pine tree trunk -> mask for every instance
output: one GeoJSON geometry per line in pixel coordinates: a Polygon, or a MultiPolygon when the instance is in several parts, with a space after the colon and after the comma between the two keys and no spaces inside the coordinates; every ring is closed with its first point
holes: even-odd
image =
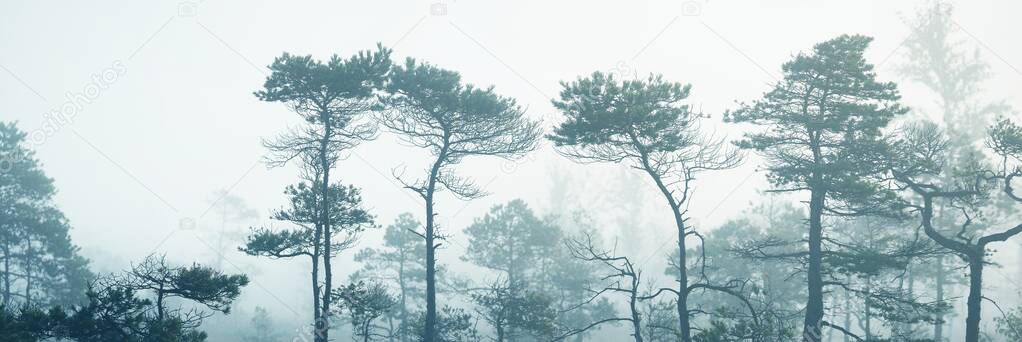
{"type": "MultiPolygon", "coordinates": [[[[851,328],[851,314],[852,306],[850,293],[846,290],[844,293],[845,307],[844,328],[851,328]]],[[[843,342],[850,342],[850,336],[847,334],[843,334],[843,342]]],[[[851,278],[849,275],[849,283],[851,278]]]]}
{"type": "MultiPolygon", "coordinates": [[[[319,259],[320,257],[319,244],[314,242],[314,249],[313,254],[311,257],[312,263],[311,278],[311,282],[313,297],[313,335],[314,341],[318,341],[319,332],[322,327],[322,321],[320,317],[320,298],[319,275],[319,259]]],[[[315,241],[319,241],[321,235],[320,233],[321,229],[318,223],[316,225],[315,241]]]]}
{"type": "MultiPolygon", "coordinates": [[[[942,256],[937,258],[936,265],[935,287],[936,289],[936,302],[941,303],[945,301],[944,287],[946,280],[944,263],[944,259],[942,256]]],[[[942,312],[937,313],[936,321],[934,324],[934,340],[937,342],[942,342],[943,340],[944,313],[942,312]]]]}
{"type": "Polygon", "coordinates": [[[27,238],[27,242],[25,250],[25,256],[24,260],[25,266],[24,270],[25,274],[25,305],[29,306],[33,305],[32,300],[31,289],[33,284],[32,265],[32,260],[31,260],[33,252],[32,249],[32,242],[31,237],[27,238]]]}
{"type": "Polygon", "coordinates": [[[633,327],[633,336],[635,342],[643,342],[641,316],[637,307],[637,294],[639,283],[638,285],[637,275],[633,275],[631,289],[629,306],[631,314],[631,320],[633,327]]]}
{"type": "Polygon", "coordinates": [[[687,266],[686,253],[687,253],[685,239],[687,233],[681,209],[682,203],[678,203],[671,190],[667,188],[661,177],[651,166],[645,153],[643,153],[641,159],[642,166],[649,176],[653,179],[655,184],[667,201],[672,211],[678,235],[677,245],[678,251],[677,269],[678,295],[676,306],[678,317],[678,325],[680,336],[682,342],[691,342],[691,325],[687,306],[688,292],[687,266]]]}
{"type": "Polygon", "coordinates": [[[434,210],[432,202],[432,193],[427,195],[426,222],[426,236],[425,240],[426,244],[426,311],[424,337],[424,342],[435,342],[437,337],[435,329],[437,318],[435,278],[434,221],[434,210]]]}
{"type": "MultiPolygon", "coordinates": [[[[872,340],[873,333],[871,328],[872,316],[872,307],[867,298],[864,302],[864,334],[866,341],[872,340]]],[[[867,296],[871,295],[872,289],[872,278],[868,276],[866,278],[866,292],[867,296]]]]}
{"type": "Polygon", "coordinates": [[[9,244],[9,242],[5,240],[3,245],[4,255],[4,297],[2,302],[4,307],[9,307],[11,300],[11,276],[10,272],[11,264],[10,266],[11,258],[9,244]]]}
{"type": "Polygon", "coordinates": [[[983,260],[983,248],[980,247],[979,253],[975,253],[969,260],[969,268],[970,272],[969,276],[970,282],[969,294],[967,300],[966,334],[965,339],[966,342],[978,342],[980,334],[981,308],[982,294],[983,260]]]}
{"type": "Polygon", "coordinates": [[[438,333],[436,330],[437,314],[436,299],[436,285],[435,228],[434,195],[441,167],[447,157],[447,150],[448,148],[445,137],[445,143],[438,155],[431,169],[427,186],[425,190],[426,214],[425,240],[426,244],[426,310],[423,342],[434,342],[438,340],[438,333]]]}
{"type": "Polygon", "coordinates": [[[404,268],[405,262],[405,258],[404,251],[401,251],[401,257],[399,269],[400,300],[400,319],[401,321],[399,326],[400,336],[400,342],[408,342],[407,325],[408,321],[407,294],[408,291],[406,281],[404,268]]]}
{"type": "Polygon", "coordinates": [[[803,342],[820,342],[822,338],[821,326],[824,314],[823,292],[822,257],[822,213],[824,204],[825,192],[813,188],[810,203],[809,230],[809,255],[807,275],[808,293],[803,331],[803,342]]]}
{"type": "Polygon", "coordinates": [[[679,252],[678,259],[678,289],[679,293],[677,301],[677,309],[679,317],[679,326],[682,342],[691,342],[691,327],[687,307],[688,292],[687,269],[685,234],[685,226],[680,212],[678,208],[674,208],[675,219],[678,227],[678,241],[677,243],[679,252]]]}
{"type": "Polygon", "coordinates": [[[330,173],[330,162],[327,158],[327,151],[330,138],[332,134],[331,124],[328,115],[323,114],[324,135],[320,142],[319,159],[322,176],[320,187],[320,223],[322,227],[323,240],[315,243],[322,243],[323,251],[324,288],[321,294],[322,298],[322,307],[320,311],[320,319],[323,325],[318,330],[316,342],[329,342],[329,332],[331,328],[330,319],[331,296],[332,288],[331,247],[332,243],[329,210],[332,200],[329,195],[330,173]]]}

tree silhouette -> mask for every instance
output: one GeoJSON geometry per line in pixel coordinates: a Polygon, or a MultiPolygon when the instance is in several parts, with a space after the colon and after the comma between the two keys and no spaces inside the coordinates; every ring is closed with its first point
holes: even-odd
{"type": "MultiPolygon", "coordinates": [[[[265,227],[253,228],[239,250],[249,255],[281,259],[300,257],[308,257],[312,265],[310,284],[312,288],[314,308],[320,308],[321,291],[326,291],[321,286],[318,270],[318,261],[324,258],[332,258],[342,251],[352,247],[364,230],[375,227],[374,218],[363,206],[360,190],[351,185],[347,186],[336,183],[328,188],[329,209],[330,217],[326,220],[322,219],[321,188],[318,184],[301,182],[296,185],[288,186],[284,192],[289,198],[290,205],[273,213],[271,219],[291,223],[295,227],[275,230],[265,227]],[[329,227],[331,234],[323,234],[322,227],[329,227]],[[321,240],[328,235],[332,240],[321,240]]],[[[321,320],[316,324],[323,324],[321,320]]]]}
{"type": "Polygon", "coordinates": [[[542,293],[518,284],[513,284],[505,279],[498,279],[490,284],[485,288],[471,296],[474,303],[479,307],[477,311],[485,321],[493,327],[496,334],[495,341],[500,342],[518,340],[523,334],[537,340],[546,340],[552,338],[556,330],[555,326],[557,311],[549,297],[542,293]]]}
{"type": "MultiPolygon", "coordinates": [[[[323,251],[315,254],[322,257],[323,277],[323,291],[315,293],[321,302],[314,304],[315,342],[325,342],[329,340],[332,280],[332,237],[330,203],[334,200],[329,197],[331,182],[330,173],[343,153],[376,135],[376,126],[365,118],[365,113],[378,108],[377,91],[382,85],[391,66],[390,51],[379,45],[375,51],[363,51],[346,59],[335,55],[325,62],[315,60],[310,56],[293,56],[285,52],[269,66],[271,73],[265,81],[263,89],[255,92],[256,97],[263,101],[284,103],[304,120],[306,125],[283,134],[276,139],[264,141],[264,145],[273,153],[267,160],[270,166],[281,166],[297,158],[318,187],[319,209],[314,233],[313,246],[323,251]]],[[[313,262],[314,273],[318,272],[318,262],[313,262]]]]}
{"type": "Polygon", "coordinates": [[[53,201],[56,191],[51,178],[47,177],[33,151],[27,147],[26,133],[17,128],[16,123],[0,122],[0,254],[0,306],[11,307],[22,305],[72,305],[85,300],[84,294],[89,281],[93,276],[88,269],[88,261],[79,254],[79,248],[70,239],[70,223],[53,201]]]}
{"type": "MultiPolygon", "coordinates": [[[[165,320],[169,314],[166,302],[168,298],[183,298],[203,305],[212,310],[226,314],[230,312],[231,304],[240,294],[241,288],[247,285],[249,281],[246,275],[233,275],[225,274],[212,268],[196,264],[187,267],[175,266],[168,264],[164,256],[151,255],[139,263],[132,266],[123,279],[119,280],[117,284],[139,291],[151,291],[156,299],[155,306],[157,313],[156,318],[160,321],[165,320]]],[[[187,323],[196,322],[208,317],[209,314],[198,311],[193,311],[185,315],[187,323]]]]}
{"type": "Polygon", "coordinates": [[[988,264],[989,244],[1003,242],[1014,236],[1022,233],[1022,223],[1006,229],[980,228],[985,220],[982,209],[999,192],[1017,204],[1022,202],[1022,197],[1014,191],[1013,180],[1022,174],[1022,128],[1005,118],[989,128],[987,146],[1000,159],[995,167],[987,167],[979,155],[973,155],[970,163],[955,165],[945,160],[951,145],[950,139],[932,123],[919,123],[905,127],[895,146],[891,164],[894,177],[919,200],[910,206],[917,211],[926,235],[943,247],[953,252],[968,264],[969,292],[966,302],[965,342],[979,342],[980,330],[984,268],[988,264]],[[959,211],[964,219],[953,232],[939,230],[934,224],[934,204],[938,200],[959,211]]]}
{"type": "Polygon", "coordinates": [[[411,318],[409,314],[412,306],[424,297],[413,295],[424,291],[422,285],[425,281],[425,242],[418,235],[422,225],[409,213],[401,213],[395,221],[385,229],[383,246],[378,248],[366,248],[359,251],[354,257],[355,261],[363,264],[363,268],[350,276],[353,281],[366,278],[381,281],[396,283],[398,294],[398,302],[396,308],[396,316],[400,321],[397,332],[402,342],[408,341],[408,326],[411,318]]]}
{"type": "MultiPolygon", "coordinates": [[[[978,48],[970,47],[953,17],[953,6],[943,1],[933,0],[926,3],[907,23],[912,32],[903,45],[905,62],[899,66],[898,71],[909,80],[925,86],[936,98],[932,112],[939,114],[948,135],[950,160],[957,163],[978,150],[977,142],[984,140],[986,128],[993,118],[1011,111],[1010,107],[1005,101],[985,102],[980,100],[984,82],[991,76],[990,67],[982,58],[978,48]]],[[[947,265],[952,261],[940,256],[929,275],[933,278],[937,301],[945,301],[945,286],[950,284],[949,275],[957,265],[947,265]]],[[[944,340],[944,314],[940,313],[933,327],[935,340],[944,340]]],[[[955,225],[954,221],[962,218],[952,215],[941,215],[934,224],[940,227],[955,225]]],[[[944,209],[939,201],[935,208],[937,212],[957,213],[953,208],[944,209]]],[[[916,110],[922,114],[929,114],[931,110],[916,110]]]]}
{"type": "Polygon", "coordinates": [[[809,192],[808,261],[808,295],[803,326],[803,340],[820,342],[824,312],[823,251],[821,247],[824,236],[822,219],[824,215],[851,216],[886,212],[891,195],[880,183],[882,153],[881,130],[895,117],[907,111],[897,103],[900,97],[894,83],[877,82],[873,66],[865,61],[863,53],[871,41],[869,37],[844,35],[815,45],[811,53],[801,53],[782,66],[784,77],[763,98],[726,114],[727,121],[765,126],[763,131],[750,133],[739,143],[740,147],[757,151],[767,160],[768,179],[775,187],[772,192],[809,192]]]}
{"type": "Polygon", "coordinates": [[[387,89],[390,94],[385,101],[388,109],[380,117],[382,124],[409,144],[429,151],[434,158],[427,170],[425,178],[412,183],[404,182],[406,188],[418,194],[425,201],[425,231],[422,235],[426,243],[426,311],[424,325],[425,341],[437,341],[436,275],[436,250],[444,237],[438,233],[435,221],[435,192],[445,189],[462,198],[470,199],[482,196],[482,190],[470,181],[455,174],[454,167],[468,156],[492,156],[515,158],[534,149],[539,133],[538,123],[525,118],[523,109],[512,99],[499,96],[491,88],[481,89],[462,83],[458,73],[415,61],[409,57],[404,66],[394,67],[387,89]]]}
{"type": "Polygon", "coordinates": [[[609,317],[593,322],[586,326],[573,329],[563,334],[555,340],[562,340],[607,323],[620,322],[630,322],[632,330],[631,335],[635,342],[643,342],[643,321],[640,303],[643,300],[655,298],[651,296],[643,296],[641,287],[643,283],[642,270],[636,268],[634,263],[627,257],[614,254],[614,250],[607,250],[599,246],[600,242],[596,240],[592,234],[584,233],[581,237],[567,240],[565,243],[567,248],[574,257],[580,260],[600,265],[604,272],[600,279],[606,283],[600,285],[586,287],[591,294],[590,301],[600,297],[605,293],[610,294],[622,295],[626,298],[629,316],[625,317],[609,317]]]}
{"type": "Polygon", "coordinates": [[[274,321],[268,310],[262,307],[257,306],[254,311],[251,321],[251,326],[250,333],[243,337],[242,342],[275,342],[281,340],[282,335],[277,329],[274,321]]]}
{"type": "Polygon", "coordinates": [[[398,304],[396,299],[391,296],[384,285],[377,283],[368,284],[362,282],[348,284],[348,286],[335,289],[333,294],[342,306],[341,310],[347,311],[355,331],[354,337],[361,337],[363,342],[368,342],[374,337],[392,337],[392,334],[384,335],[377,333],[375,320],[387,314],[398,304]]]}
{"type": "Polygon", "coordinates": [[[690,311],[687,304],[691,286],[689,282],[686,240],[695,234],[694,228],[687,226],[687,211],[693,188],[692,183],[700,172],[733,168],[740,162],[742,156],[736,151],[723,147],[723,143],[699,131],[700,116],[682,102],[689,96],[690,86],[666,81],[661,76],[652,75],[646,80],[619,81],[598,71],[591,75],[569,83],[563,82],[560,98],[553,101],[554,106],[565,116],[565,120],[547,137],[557,145],[559,154],[580,162],[630,163],[632,167],[648,175],[669,204],[677,231],[677,289],[670,290],[677,295],[677,308],[679,315],[679,329],[683,342],[691,341],[690,311]]]}
{"type": "Polygon", "coordinates": [[[464,229],[470,243],[462,259],[477,265],[502,272],[510,287],[528,287],[534,277],[542,274],[542,258],[552,254],[559,241],[559,230],[552,227],[536,216],[523,200],[517,199],[510,202],[492,207],[489,213],[475,220],[473,224],[464,229]]]}

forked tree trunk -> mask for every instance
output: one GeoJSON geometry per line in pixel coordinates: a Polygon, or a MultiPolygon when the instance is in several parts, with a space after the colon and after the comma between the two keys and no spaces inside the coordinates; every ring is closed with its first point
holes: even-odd
{"type": "Polygon", "coordinates": [[[642,334],[642,320],[637,306],[638,298],[637,294],[638,288],[638,284],[637,275],[633,275],[630,296],[629,306],[631,314],[631,320],[633,327],[633,337],[635,342],[643,342],[644,340],[642,334]]]}

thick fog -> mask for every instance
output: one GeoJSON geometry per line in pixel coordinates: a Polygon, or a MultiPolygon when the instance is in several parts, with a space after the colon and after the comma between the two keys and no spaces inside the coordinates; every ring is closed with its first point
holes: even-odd
{"type": "MultiPolygon", "coordinates": [[[[71,237],[95,274],[119,274],[151,255],[163,255],[175,265],[198,263],[250,278],[228,315],[216,314],[201,324],[210,341],[241,341],[258,306],[266,309],[282,341],[314,340],[307,334],[312,308],[307,258],[276,260],[239,252],[251,227],[286,227],[270,215],[289,203],[284,188],[300,181],[300,164],[270,167],[264,141],[307,124],[284,103],[262,101],[252,93],[262,90],[274,59],[286,52],[325,61],[335,54],[343,58],[383,45],[397,66],[409,57],[460,73],[463,81],[516,100],[546,135],[565,118],[552,104],[566,83],[600,70],[621,79],[643,79],[661,73],[665,80],[692,85],[686,105],[709,116],[699,129],[729,143],[754,129],[750,124],[724,123],[723,113],[760,98],[784,77],[781,65],[817,44],[846,33],[874,37],[864,55],[881,81],[897,82],[902,104],[912,109],[895,122],[924,118],[941,121],[941,103],[934,93],[898,70],[913,63],[904,46],[910,35],[909,23],[930,1],[811,2],[807,1],[392,1],[270,2],[202,0],[91,2],[4,1],[0,8],[0,122],[15,122],[57,190],[53,201],[69,221],[71,237]]],[[[489,156],[467,157],[454,168],[489,195],[468,201],[440,191],[435,199],[437,227],[445,237],[436,260],[477,289],[501,275],[463,259],[471,240],[462,231],[497,205],[521,198],[537,215],[599,231],[606,247],[633,260],[650,288],[677,286],[672,276],[664,273],[678,237],[671,211],[653,182],[628,162],[579,164],[557,153],[553,143],[541,137],[535,150],[513,161],[489,156]],[[572,218],[573,213],[586,213],[588,221],[572,218]]],[[[424,222],[424,201],[397,179],[420,179],[434,158],[428,150],[410,145],[383,127],[378,137],[343,152],[331,174],[333,180],[361,188],[364,206],[384,228],[405,212],[424,222]]],[[[1010,105],[1013,119],[1022,107],[1022,47],[1018,43],[1022,3],[1006,1],[952,1],[954,26],[963,51],[974,52],[990,67],[978,99],[1010,105]]],[[[687,226],[704,235],[768,203],[790,203],[806,211],[806,193],[772,194],[763,156],[750,149],[739,167],[697,174],[686,208],[687,226]]],[[[1022,278],[1022,236],[990,246],[992,264],[985,269],[982,331],[996,341],[1007,341],[994,320],[1022,304],[1018,285],[1022,278]]],[[[968,280],[964,266],[950,271],[956,279],[947,296],[953,307],[945,339],[963,341],[968,280]]],[[[358,250],[383,244],[383,228],[366,230],[357,244],[334,257],[334,287],[343,286],[362,265],[352,259],[358,250]]],[[[630,324],[607,324],[585,341],[631,341],[630,324]]],[[[471,308],[471,298],[440,292],[438,302],[471,308]]],[[[352,334],[347,323],[337,323],[332,340],[347,340],[352,334]]],[[[609,296],[619,315],[626,315],[624,298],[609,296]]],[[[477,320],[478,329],[488,341],[492,328],[477,320]]],[[[841,333],[830,333],[824,340],[841,341],[841,333]]],[[[916,290],[929,293],[930,285],[921,281],[916,290]]],[[[847,328],[861,335],[861,324],[847,328]]]]}

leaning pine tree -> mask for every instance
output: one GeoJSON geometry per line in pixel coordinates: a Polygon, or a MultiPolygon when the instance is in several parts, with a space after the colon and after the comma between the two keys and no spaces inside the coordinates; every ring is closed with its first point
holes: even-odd
{"type": "Polygon", "coordinates": [[[693,227],[687,226],[687,210],[696,176],[700,172],[733,168],[741,161],[741,155],[735,150],[726,148],[722,142],[713,139],[699,130],[700,115],[692,111],[684,101],[689,96],[690,86],[663,80],[661,76],[651,76],[646,80],[619,81],[598,71],[589,76],[564,84],[559,98],[552,102],[566,119],[547,137],[557,145],[559,153],[573,160],[584,162],[628,163],[634,168],[648,175],[671,209],[677,232],[678,260],[670,260],[679,286],[675,289],[662,289],[677,295],[678,327],[681,340],[687,342],[692,340],[690,318],[691,312],[687,304],[690,293],[696,290],[714,290],[738,295],[727,286],[716,286],[705,282],[689,283],[686,240],[696,234],[693,227]]]}
{"type": "Polygon", "coordinates": [[[873,66],[865,61],[863,53],[871,41],[871,37],[843,35],[816,45],[811,52],[799,54],[782,66],[784,77],[763,98],[726,114],[725,120],[738,123],[749,123],[764,127],[761,131],[747,134],[745,139],[738,143],[740,147],[757,151],[767,160],[768,180],[775,186],[773,191],[807,193],[809,206],[807,273],[808,297],[805,309],[803,341],[821,341],[824,312],[824,256],[827,252],[822,249],[824,234],[822,218],[826,215],[850,216],[876,214],[887,211],[892,194],[884,189],[880,180],[883,149],[881,131],[891,120],[907,111],[898,103],[900,96],[894,83],[877,81],[873,66]]]}

